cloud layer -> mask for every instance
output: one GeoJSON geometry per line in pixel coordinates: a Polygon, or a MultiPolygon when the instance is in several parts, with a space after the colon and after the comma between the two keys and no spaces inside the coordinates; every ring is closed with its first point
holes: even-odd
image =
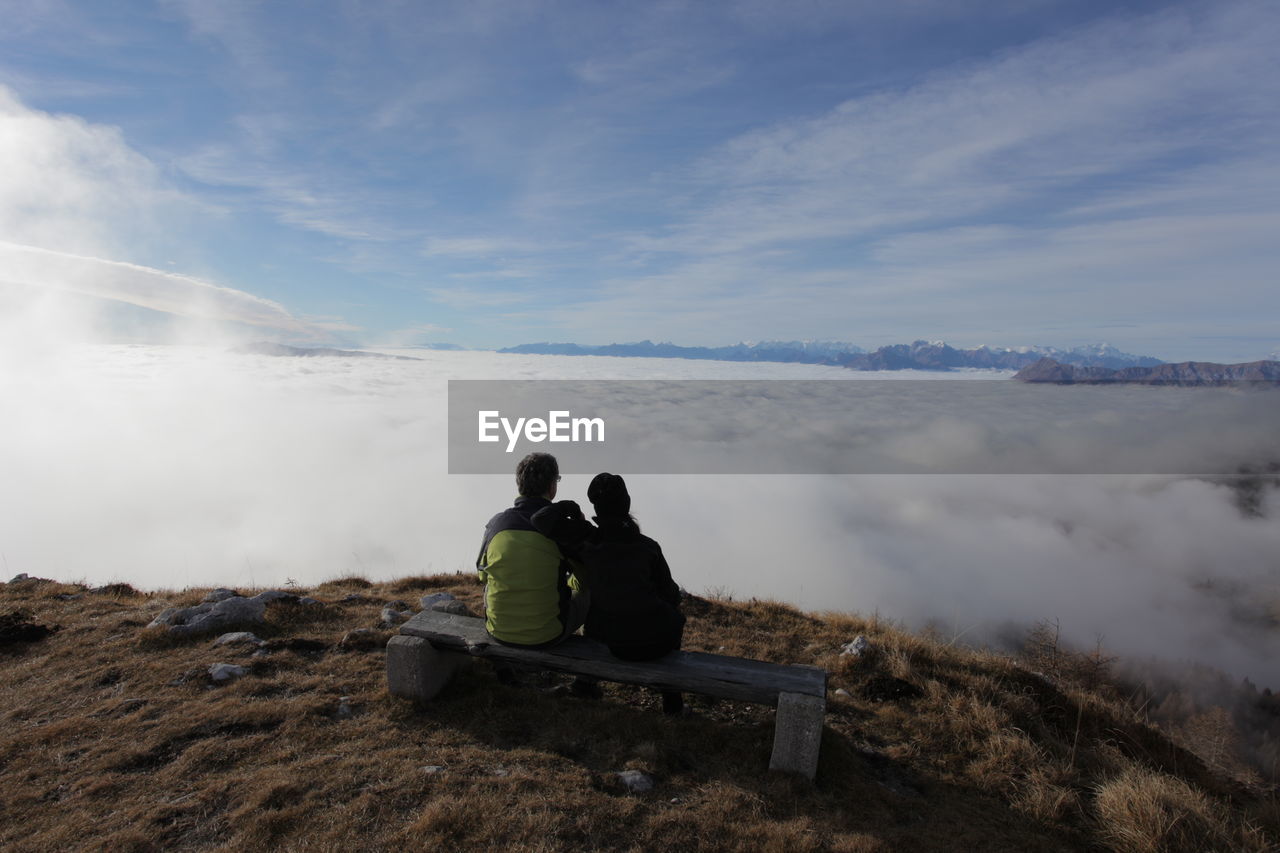
{"type": "MultiPolygon", "coordinates": [[[[204,348],[92,347],[0,371],[0,391],[11,404],[0,461],[7,475],[0,491],[0,551],[9,572],[146,586],[307,584],[353,572],[379,578],[433,571],[469,571],[483,523],[514,496],[511,476],[449,476],[446,472],[444,401],[446,378],[643,378],[825,377],[836,368],[425,352],[423,361],[294,359],[234,355],[204,348]]],[[[1107,648],[1125,655],[1207,663],[1280,687],[1280,639],[1272,609],[1280,599],[1274,555],[1280,552],[1277,492],[1263,489],[1259,515],[1242,514],[1230,484],[1167,477],[905,476],[648,476],[627,470],[636,516],[666,550],[677,581],[694,592],[723,588],[738,596],[769,596],[816,608],[869,612],[973,639],[996,636],[1003,626],[1057,618],[1066,639],[1090,647],[1099,635],[1107,648]]],[[[589,475],[565,475],[562,496],[583,499],[589,475]]]]}

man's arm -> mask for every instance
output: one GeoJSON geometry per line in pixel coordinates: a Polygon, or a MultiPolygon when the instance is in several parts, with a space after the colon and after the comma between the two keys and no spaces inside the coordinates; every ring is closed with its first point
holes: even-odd
{"type": "Polygon", "coordinates": [[[492,538],[489,526],[486,526],[479,552],[476,560],[476,564],[479,580],[484,583],[487,583],[487,573],[485,569],[487,565],[487,547],[492,538]]]}

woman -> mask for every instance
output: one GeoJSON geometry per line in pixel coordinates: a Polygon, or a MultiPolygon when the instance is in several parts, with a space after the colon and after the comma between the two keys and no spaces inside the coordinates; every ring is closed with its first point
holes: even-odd
{"type": "MultiPolygon", "coordinates": [[[[575,501],[560,501],[537,512],[531,520],[537,530],[557,542],[563,553],[581,567],[574,572],[591,596],[584,629],[585,635],[606,644],[612,654],[622,660],[637,661],[656,659],[680,648],[685,618],[679,609],[680,593],[658,543],[643,534],[630,512],[630,497],[622,476],[602,472],[593,479],[587,493],[595,511],[595,526],[586,520],[575,501]]],[[[663,712],[676,715],[684,709],[680,692],[663,691],[663,712]]]]}

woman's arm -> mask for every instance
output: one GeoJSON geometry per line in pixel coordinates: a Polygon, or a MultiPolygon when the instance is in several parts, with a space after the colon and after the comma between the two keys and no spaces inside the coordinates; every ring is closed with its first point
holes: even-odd
{"type": "Polygon", "coordinates": [[[576,557],[584,541],[594,532],[595,528],[584,516],[576,502],[569,500],[564,500],[543,508],[533,515],[531,521],[536,530],[554,541],[566,556],[576,557]]]}

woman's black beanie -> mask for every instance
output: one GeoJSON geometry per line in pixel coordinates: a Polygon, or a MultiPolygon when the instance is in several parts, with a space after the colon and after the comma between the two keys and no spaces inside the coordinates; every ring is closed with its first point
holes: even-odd
{"type": "Polygon", "coordinates": [[[588,487],[587,497],[593,505],[597,516],[605,517],[629,514],[631,499],[622,476],[605,472],[595,476],[588,487]]]}

